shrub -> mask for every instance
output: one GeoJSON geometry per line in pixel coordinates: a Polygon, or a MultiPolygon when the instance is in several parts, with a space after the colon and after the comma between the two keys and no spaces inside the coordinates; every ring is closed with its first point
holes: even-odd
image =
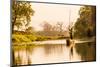
{"type": "Polygon", "coordinates": [[[37,36],[36,41],[40,41],[47,40],[47,38],[43,36],[37,36]]]}
{"type": "Polygon", "coordinates": [[[19,42],[17,43],[22,42],[31,42],[30,38],[29,40],[25,35],[14,35],[13,33],[12,38],[12,42],[19,42]]]}
{"type": "Polygon", "coordinates": [[[26,37],[32,41],[35,41],[37,39],[36,36],[32,35],[25,35],[26,37]]]}

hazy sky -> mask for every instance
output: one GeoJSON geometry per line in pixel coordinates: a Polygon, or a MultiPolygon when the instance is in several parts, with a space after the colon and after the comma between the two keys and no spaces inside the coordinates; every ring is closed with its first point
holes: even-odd
{"type": "Polygon", "coordinates": [[[67,27],[69,24],[69,11],[71,15],[70,18],[70,22],[75,22],[79,15],[78,16],[78,12],[80,8],[80,6],[76,5],[67,5],[53,4],[39,3],[31,3],[32,5],[33,10],[35,11],[34,16],[31,17],[31,22],[32,26],[36,29],[34,30],[39,30],[37,31],[42,30],[42,28],[41,23],[42,25],[44,21],[46,21],[50,23],[52,25],[54,25],[58,22],[62,22],[64,27],[67,27]]]}

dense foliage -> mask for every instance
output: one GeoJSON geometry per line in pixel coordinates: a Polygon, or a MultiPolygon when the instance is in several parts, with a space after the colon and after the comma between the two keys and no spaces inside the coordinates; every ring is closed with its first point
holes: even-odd
{"type": "Polygon", "coordinates": [[[96,30],[96,7],[94,6],[83,6],[85,7],[81,7],[79,13],[80,16],[77,20],[75,24],[74,29],[75,30],[74,33],[74,37],[91,37],[97,35],[95,34],[96,30]]]}
{"type": "Polygon", "coordinates": [[[12,0],[12,32],[13,32],[15,27],[16,27],[18,31],[19,30],[23,27],[24,27],[28,26],[31,20],[31,16],[33,16],[35,11],[32,9],[30,2],[22,2],[24,1],[19,2],[14,0],[12,0]]]}

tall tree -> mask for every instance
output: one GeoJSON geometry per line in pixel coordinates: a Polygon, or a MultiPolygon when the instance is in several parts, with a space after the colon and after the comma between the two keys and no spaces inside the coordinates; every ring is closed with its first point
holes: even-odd
{"type": "Polygon", "coordinates": [[[24,25],[24,26],[28,26],[30,21],[31,21],[31,16],[33,16],[35,11],[32,9],[30,2],[26,2],[20,1],[12,0],[12,34],[14,30],[15,25],[19,30],[20,27],[24,25]]]}
{"type": "Polygon", "coordinates": [[[96,7],[94,6],[83,6],[85,7],[81,7],[79,13],[80,16],[77,20],[74,27],[75,31],[75,36],[82,37],[87,36],[85,37],[89,36],[87,37],[95,36],[95,32],[96,28],[95,30],[96,20],[96,7]]]}

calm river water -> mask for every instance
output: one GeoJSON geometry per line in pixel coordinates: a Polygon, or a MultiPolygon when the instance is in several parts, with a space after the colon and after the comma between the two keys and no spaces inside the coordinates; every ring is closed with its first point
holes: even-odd
{"type": "Polygon", "coordinates": [[[66,44],[49,44],[51,43],[47,44],[43,44],[42,45],[40,44],[32,46],[34,45],[32,44],[27,44],[29,45],[25,44],[28,46],[20,46],[22,45],[18,46],[14,46],[13,59],[13,64],[16,65],[23,65],[38,64],[51,63],[55,63],[68,62],[87,61],[95,61],[96,59],[95,49],[96,47],[94,42],[86,42],[84,43],[76,43],[74,47],[71,48],[66,46],[66,44]]]}

